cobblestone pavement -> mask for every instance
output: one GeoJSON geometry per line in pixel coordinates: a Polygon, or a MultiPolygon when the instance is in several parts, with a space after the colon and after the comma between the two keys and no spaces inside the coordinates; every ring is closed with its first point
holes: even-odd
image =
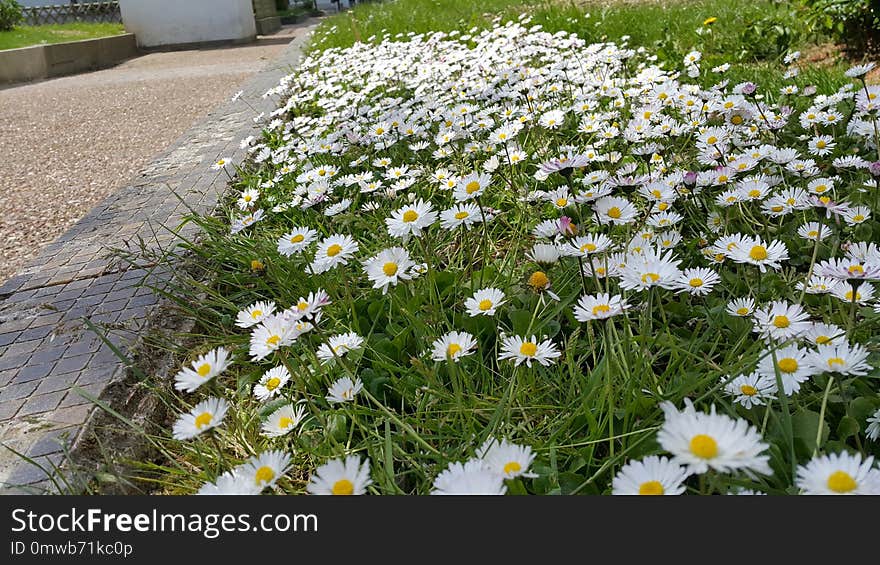
{"type": "Polygon", "coordinates": [[[99,202],[119,188],[194,123],[233,94],[242,83],[285,49],[278,40],[286,30],[252,44],[211,49],[148,53],[108,69],[0,89],[0,155],[4,156],[0,173],[0,184],[7,192],[0,218],[0,284],[37,255],[42,247],[61,234],[99,202]]]}
{"type": "Polygon", "coordinates": [[[62,236],[44,247],[36,259],[0,286],[0,442],[10,449],[0,448],[0,492],[41,492],[52,487],[42,467],[51,473],[81,430],[95,407],[87,397],[99,397],[109,384],[126,372],[115,353],[83,321],[113,325],[108,339],[125,352],[160,299],[144,283],[161,287],[162,273],[143,268],[124,268],[107,253],[141,237],[153,248],[161,248],[175,237],[160,226],[176,226],[189,208],[202,212],[212,210],[226,185],[226,175],[209,167],[222,155],[239,162],[244,156],[238,141],[256,131],[251,106],[267,113],[275,108],[277,97],[262,98],[297,62],[311,24],[295,25],[289,45],[277,57],[244,85],[244,101],[226,102],[190,129],[124,187],[101,202],[62,236]],[[33,459],[39,466],[27,463],[12,450],[33,459]]]}

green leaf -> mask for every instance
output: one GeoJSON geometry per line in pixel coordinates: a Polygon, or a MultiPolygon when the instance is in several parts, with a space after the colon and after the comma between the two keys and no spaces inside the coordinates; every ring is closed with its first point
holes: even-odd
{"type": "Polygon", "coordinates": [[[844,416],[838,424],[836,434],[841,441],[857,434],[860,430],[860,426],[857,420],[849,416],[844,416]]]}
{"type": "MultiPolygon", "coordinates": [[[[816,446],[816,439],[819,432],[819,413],[803,409],[792,415],[792,429],[796,445],[800,444],[804,456],[810,456],[816,446]]],[[[821,448],[827,440],[830,433],[830,427],[823,419],[822,424],[822,431],[818,447],[821,448]]]]}

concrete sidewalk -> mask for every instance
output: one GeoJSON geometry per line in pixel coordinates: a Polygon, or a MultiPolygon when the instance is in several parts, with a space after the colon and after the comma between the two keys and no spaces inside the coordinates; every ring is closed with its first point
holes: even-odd
{"type": "Polygon", "coordinates": [[[245,80],[258,72],[283,51],[299,27],[290,25],[270,36],[261,36],[257,43],[211,49],[158,52],[139,56],[109,69],[9,87],[0,89],[0,149],[4,164],[0,169],[0,185],[6,194],[0,216],[0,284],[105,197],[114,192],[201,117],[233,95],[245,80]]]}
{"type": "MultiPolygon", "coordinates": [[[[175,238],[162,226],[175,227],[191,209],[204,214],[211,211],[226,188],[227,176],[210,168],[221,155],[241,162],[245,151],[238,146],[241,139],[258,132],[252,108],[268,113],[276,108],[277,97],[261,97],[297,64],[312,24],[297,26],[292,40],[273,61],[244,84],[242,100],[222,104],[184,134],[121,189],[104,199],[62,236],[46,246],[32,263],[0,286],[0,442],[50,469],[62,461],[65,448],[80,440],[96,407],[77,390],[98,398],[113,391],[128,374],[113,350],[83,323],[83,318],[113,327],[107,338],[126,354],[151,319],[150,314],[161,299],[143,284],[161,287],[167,274],[113,262],[106,252],[142,238],[151,249],[162,249],[175,238]]],[[[44,471],[14,455],[11,450],[0,448],[0,492],[39,492],[51,486],[44,471]]],[[[140,74],[149,62],[141,61],[141,69],[119,69],[116,75],[93,77],[91,81],[132,85],[119,77],[126,73],[140,74]]],[[[62,209],[71,201],[63,190],[41,205],[62,209]]],[[[127,152],[126,138],[107,143],[103,149],[111,155],[118,151],[127,152]]],[[[151,60],[153,76],[169,54],[163,53],[151,60]]],[[[160,72],[187,80],[172,64],[160,72]]],[[[195,236],[193,223],[180,230],[187,237],[195,236]]],[[[199,87],[191,93],[179,92],[180,97],[206,94],[199,87]]]]}

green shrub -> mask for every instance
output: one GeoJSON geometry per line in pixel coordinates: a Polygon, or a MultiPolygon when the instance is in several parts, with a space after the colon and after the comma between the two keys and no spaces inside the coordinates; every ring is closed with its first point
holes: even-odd
{"type": "Polygon", "coordinates": [[[23,15],[21,7],[15,0],[0,0],[0,31],[8,31],[12,29],[23,20],[23,15]]]}
{"type": "Polygon", "coordinates": [[[863,51],[871,48],[876,49],[880,38],[880,4],[875,0],[803,0],[808,9],[807,24],[815,30],[829,33],[847,45],[849,49],[856,51],[863,51]]]}

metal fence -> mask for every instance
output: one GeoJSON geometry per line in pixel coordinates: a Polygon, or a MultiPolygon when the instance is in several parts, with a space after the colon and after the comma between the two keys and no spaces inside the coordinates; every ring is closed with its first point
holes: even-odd
{"type": "Polygon", "coordinates": [[[113,22],[118,23],[122,22],[118,1],[101,1],[99,2],[75,3],[70,4],[33,7],[23,7],[24,23],[28,25],[59,24],[75,22],[113,22]]]}

